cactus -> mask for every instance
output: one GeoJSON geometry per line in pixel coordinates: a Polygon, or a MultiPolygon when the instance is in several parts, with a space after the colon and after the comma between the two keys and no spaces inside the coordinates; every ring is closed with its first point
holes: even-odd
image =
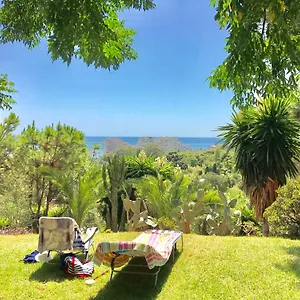
{"type": "MultiPolygon", "coordinates": [[[[180,217],[179,224],[182,229],[184,233],[190,233],[190,226],[192,223],[194,219],[203,209],[204,208],[203,203],[203,199],[204,193],[202,190],[198,190],[197,193],[197,200],[195,201],[187,201],[180,209],[180,217]]],[[[188,194],[188,200],[190,200],[190,194],[188,194]]]]}
{"type": "Polygon", "coordinates": [[[228,202],[227,198],[226,197],[223,193],[219,191],[219,196],[223,203],[223,217],[221,221],[220,218],[220,214],[216,212],[221,205],[219,204],[215,204],[213,208],[211,207],[209,212],[206,217],[205,221],[208,226],[208,233],[210,234],[221,235],[221,236],[228,235],[233,232],[234,226],[232,225],[231,218],[231,209],[235,207],[237,202],[236,198],[228,202]]]}
{"type": "Polygon", "coordinates": [[[102,174],[104,187],[105,189],[112,208],[111,211],[111,215],[112,231],[117,233],[118,229],[117,217],[118,203],[118,192],[121,190],[125,180],[126,171],[126,167],[124,157],[121,158],[116,155],[109,159],[107,164],[103,166],[102,174]]]}
{"type": "Polygon", "coordinates": [[[157,225],[152,217],[148,216],[148,212],[146,207],[143,201],[140,199],[133,201],[127,198],[123,200],[124,209],[126,210],[128,226],[128,231],[133,231],[137,230],[137,229],[148,225],[152,227],[156,227],[157,225]],[[141,204],[143,204],[145,210],[141,211],[141,204]],[[131,211],[133,214],[130,219],[130,215],[131,211]]]}

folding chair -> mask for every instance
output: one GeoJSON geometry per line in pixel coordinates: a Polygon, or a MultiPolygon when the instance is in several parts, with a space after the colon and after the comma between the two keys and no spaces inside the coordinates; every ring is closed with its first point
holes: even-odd
{"type": "Polygon", "coordinates": [[[84,253],[86,260],[88,257],[90,248],[93,243],[93,238],[98,229],[97,227],[92,227],[87,230],[87,235],[85,239],[82,238],[82,235],[78,226],[74,219],[67,217],[41,217],[39,220],[39,242],[38,249],[40,253],[47,251],[49,257],[51,251],[61,252],[66,251],[75,251],[84,253]]]}

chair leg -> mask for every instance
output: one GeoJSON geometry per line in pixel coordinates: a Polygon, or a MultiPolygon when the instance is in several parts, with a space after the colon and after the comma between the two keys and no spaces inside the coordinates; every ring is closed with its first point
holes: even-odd
{"type": "Polygon", "coordinates": [[[115,269],[111,269],[110,281],[112,281],[114,270],[115,269]]]}

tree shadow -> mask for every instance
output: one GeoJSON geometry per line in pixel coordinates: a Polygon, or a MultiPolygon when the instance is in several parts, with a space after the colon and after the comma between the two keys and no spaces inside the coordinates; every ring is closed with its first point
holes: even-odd
{"type": "MultiPolygon", "coordinates": [[[[95,297],[91,297],[90,300],[105,299],[113,299],[115,300],[120,299],[124,300],[128,299],[133,300],[155,299],[161,291],[168,277],[171,272],[174,265],[181,254],[181,251],[176,251],[175,254],[174,263],[171,255],[168,261],[161,269],[158,275],[157,282],[156,286],[154,286],[155,276],[146,275],[140,274],[136,274],[116,273],[113,278],[112,281],[108,281],[104,287],[99,292],[95,297]]],[[[130,265],[145,265],[145,257],[134,257],[130,261],[122,270],[126,271],[141,270],[130,265]]],[[[150,269],[145,268],[144,272],[154,273],[150,269]]]]}
{"type": "Polygon", "coordinates": [[[48,263],[42,263],[41,267],[31,274],[29,278],[30,281],[37,281],[46,283],[47,281],[61,282],[65,280],[70,280],[74,279],[67,276],[60,267],[60,255],[56,254],[53,259],[48,263]]]}
{"type": "Polygon", "coordinates": [[[296,276],[300,278],[300,246],[293,246],[289,247],[283,247],[287,254],[291,255],[291,259],[288,261],[283,263],[279,263],[275,264],[276,267],[281,270],[287,273],[293,272],[296,276]]]}

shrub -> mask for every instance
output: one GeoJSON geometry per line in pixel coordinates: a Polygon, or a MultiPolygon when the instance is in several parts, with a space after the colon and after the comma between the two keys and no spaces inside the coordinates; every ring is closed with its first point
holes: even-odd
{"type": "Polygon", "coordinates": [[[48,216],[51,217],[58,217],[67,216],[66,213],[66,208],[62,206],[53,206],[49,209],[48,216]]]}
{"type": "Polygon", "coordinates": [[[278,195],[276,200],[270,207],[265,210],[264,216],[268,218],[270,226],[270,231],[272,235],[291,238],[300,238],[300,176],[295,179],[290,181],[284,186],[278,189],[278,195]]]}
{"type": "Polygon", "coordinates": [[[100,213],[99,207],[93,207],[95,208],[91,209],[83,221],[82,226],[82,227],[86,228],[93,227],[98,227],[99,231],[104,231],[105,227],[105,222],[103,218],[100,213]]]}
{"type": "Polygon", "coordinates": [[[160,217],[158,220],[158,225],[160,229],[165,230],[177,230],[178,228],[178,227],[175,221],[172,219],[165,217],[160,217]]]}
{"type": "Polygon", "coordinates": [[[9,220],[6,218],[0,218],[0,229],[2,229],[9,226],[9,220]]]}

